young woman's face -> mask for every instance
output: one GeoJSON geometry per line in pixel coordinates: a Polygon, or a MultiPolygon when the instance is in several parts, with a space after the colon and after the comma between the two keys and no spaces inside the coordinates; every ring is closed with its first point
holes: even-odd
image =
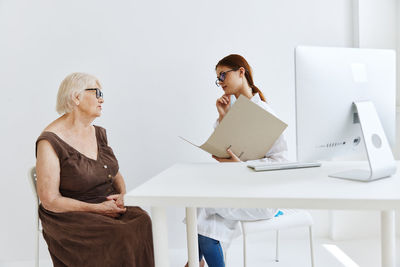
{"type": "Polygon", "coordinates": [[[239,91],[242,84],[241,72],[240,69],[234,69],[229,67],[223,66],[218,66],[216,69],[217,78],[219,79],[218,83],[219,85],[224,91],[226,95],[231,95],[236,93],[239,91]]]}

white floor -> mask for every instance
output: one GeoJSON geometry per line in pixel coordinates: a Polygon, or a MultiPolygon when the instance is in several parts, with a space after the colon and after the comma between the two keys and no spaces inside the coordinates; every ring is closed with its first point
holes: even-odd
{"type": "MultiPolygon", "coordinates": [[[[334,241],[319,238],[314,240],[316,267],[380,267],[380,241],[376,239],[374,240],[366,240],[334,241]],[[342,256],[336,256],[329,251],[338,251],[342,256]]],[[[309,244],[307,239],[300,239],[294,240],[286,239],[282,239],[280,243],[280,262],[274,262],[275,252],[275,245],[271,238],[267,241],[264,235],[250,236],[248,247],[249,251],[248,260],[248,267],[266,267],[270,266],[279,267],[307,267],[311,266],[309,244]]],[[[243,266],[242,247],[241,238],[237,238],[232,244],[228,251],[227,258],[227,266],[232,267],[239,267],[243,266]]],[[[183,267],[186,262],[187,251],[183,249],[170,251],[170,267],[183,267]]],[[[18,262],[0,262],[0,267],[22,267],[35,266],[33,261],[22,261],[18,262]]],[[[40,265],[42,267],[48,267],[53,266],[45,251],[42,251],[40,265]]],[[[397,254],[399,260],[400,250],[400,245],[399,241],[396,248],[397,254]]],[[[398,259],[396,266],[400,266],[400,262],[398,259]]]]}

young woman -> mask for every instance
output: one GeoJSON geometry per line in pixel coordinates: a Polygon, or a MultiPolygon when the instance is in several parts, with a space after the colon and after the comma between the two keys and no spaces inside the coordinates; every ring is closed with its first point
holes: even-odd
{"type": "MultiPolygon", "coordinates": [[[[239,221],[245,220],[247,221],[273,218],[276,213],[275,209],[258,209],[208,208],[198,208],[198,229],[199,255],[201,264],[204,264],[203,256],[209,267],[221,267],[225,266],[223,252],[221,242],[226,249],[234,237],[240,235],[239,221]]],[[[215,126],[222,121],[231,106],[232,97],[238,98],[241,94],[269,112],[275,114],[267,103],[263,94],[255,85],[253,81],[252,72],[251,68],[245,59],[241,56],[236,54],[232,54],[221,59],[216,66],[216,70],[217,78],[216,82],[217,86],[221,87],[224,93],[221,97],[217,99],[216,105],[219,116],[215,126]]],[[[262,159],[255,159],[251,162],[257,161],[262,162],[279,162],[286,161],[287,144],[282,134],[262,159]]],[[[229,148],[227,151],[231,157],[226,159],[213,156],[213,158],[220,162],[240,162],[240,160],[229,148]]]]}

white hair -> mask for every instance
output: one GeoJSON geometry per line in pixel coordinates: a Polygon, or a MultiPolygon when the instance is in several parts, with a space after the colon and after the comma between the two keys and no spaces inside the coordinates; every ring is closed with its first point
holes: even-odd
{"type": "Polygon", "coordinates": [[[98,80],[95,76],[85,73],[76,72],[69,75],[62,81],[59,88],[57,97],[56,110],[59,114],[70,113],[74,106],[73,97],[79,95],[86,89],[87,89],[94,84],[96,84],[98,88],[102,88],[98,80]]]}

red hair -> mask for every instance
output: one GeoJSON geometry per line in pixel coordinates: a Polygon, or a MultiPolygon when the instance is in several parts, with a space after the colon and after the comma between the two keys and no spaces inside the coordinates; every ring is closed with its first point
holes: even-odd
{"type": "Polygon", "coordinates": [[[222,66],[229,67],[233,69],[238,69],[242,67],[244,68],[245,72],[245,77],[247,81],[248,84],[252,90],[252,94],[258,93],[262,101],[266,102],[265,98],[263,94],[258,87],[254,85],[252,74],[252,70],[245,58],[237,54],[231,54],[221,59],[217,64],[215,68],[219,67],[217,66],[222,66]]]}

